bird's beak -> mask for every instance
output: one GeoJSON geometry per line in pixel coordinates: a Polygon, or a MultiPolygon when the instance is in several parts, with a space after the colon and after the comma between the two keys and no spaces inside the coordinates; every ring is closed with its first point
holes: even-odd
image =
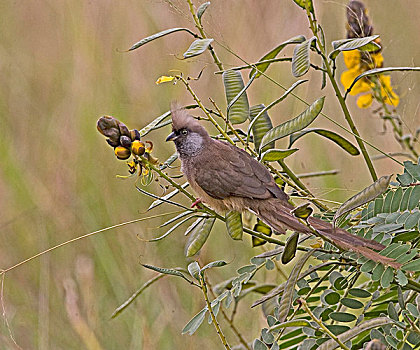
{"type": "Polygon", "coordinates": [[[166,141],[174,141],[180,136],[178,135],[174,132],[172,132],[166,139],[166,141]]]}

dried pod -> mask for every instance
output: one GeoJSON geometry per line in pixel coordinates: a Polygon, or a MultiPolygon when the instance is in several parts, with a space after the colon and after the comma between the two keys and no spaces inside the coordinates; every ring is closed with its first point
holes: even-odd
{"type": "Polygon", "coordinates": [[[119,146],[120,142],[119,144],[119,141],[115,141],[110,139],[106,139],[107,143],[112,147],[114,148],[118,146],[119,146]]]}
{"type": "Polygon", "coordinates": [[[123,160],[125,160],[129,158],[131,154],[131,151],[127,148],[121,146],[117,146],[119,147],[116,147],[114,151],[115,151],[115,155],[116,155],[118,159],[123,160]]]}
{"type": "Polygon", "coordinates": [[[140,140],[140,134],[138,130],[136,129],[132,129],[134,130],[130,130],[130,136],[132,141],[139,140],[140,140]]]}
{"type": "Polygon", "coordinates": [[[126,148],[130,148],[132,143],[130,138],[128,136],[122,135],[119,140],[121,145],[122,146],[126,148]]]}
{"type": "Polygon", "coordinates": [[[120,129],[120,134],[123,135],[130,137],[130,132],[127,126],[123,123],[119,121],[118,120],[119,131],[120,129]]]}
{"type": "Polygon", "coordinates": [[[143,155],[145,151],[145,147],[144,143],[138,140],[134,140],[131,145],[131,149],[132,153],[138,156],[142,156],[143,155]]]}
{"type": "Polygon", "coordinates": [[[97,128],[99,132],[103,135],[108,137],[113,141],[118,141],[120,134],[120,129],[118,125],[118,121],[114,118],[111,116],[103,116],[98,120],[97,124],[97,128]]]}

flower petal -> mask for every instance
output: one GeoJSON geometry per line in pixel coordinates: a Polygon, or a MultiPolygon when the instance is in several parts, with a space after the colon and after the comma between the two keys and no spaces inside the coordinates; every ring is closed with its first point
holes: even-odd
{"type": "Polygon", "coordinates": [[[344,59],[345,64],[348,69],[352,69],[359,65],[360,64],[361,56],[360,51],[358,50],[353,50],[349,51],[344,51],[342,52],[344,59]]]}
{"type": "Polygon", "coordinates": [[[367,108],[371,106],[373,100],[373,96],[370,92],[369,94],[361,95],[357,100],[357,106],[360,108],[367,108]]]}
{"type": "MultiPolygon", "coordinates": [[[[358,69],[354,69],[343,72],[341,76],[341,82],[345,89],[348,89],[351,85],[356,77],[360,75],[362,72],[358,69]]],[[[350,92],[350,95],[354,96],[360,93],[367,92],[371,90],[371,88],[370,84],[365,81],[363,80],[365,79],[359,79],[361,80],[357,81],[350,92]]]]}

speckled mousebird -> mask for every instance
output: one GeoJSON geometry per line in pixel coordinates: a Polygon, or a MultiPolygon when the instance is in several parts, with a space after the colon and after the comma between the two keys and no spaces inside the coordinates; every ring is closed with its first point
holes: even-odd
{"type": "MultiPolygon", "coordinates": [[[[279,233],[285,233],[286,228],[301,233],[312,233],[310,229],[296,218],[291,211],[295,208],[288,201],[288,195],[278,187],[269,171],[264,166],[243,150],[226,142],[212,139],[204,127],[185,110],[173,103],[171,108],[173,131],[165,141],[174,141],[181,163],[181,168],[193,190],[202,201],[221,214],[231,210],[242,212],[248,210],[254,213],[262,220],[279,233]]],[[[312,227],[335,242],[344,249],[351,249],[358,247],[371,249],[382,250],[384,246],[375,241],[362,238],[351,234],[343,229],[335,228],[329,223],[311,216],[308,220],[312,227]]]]}

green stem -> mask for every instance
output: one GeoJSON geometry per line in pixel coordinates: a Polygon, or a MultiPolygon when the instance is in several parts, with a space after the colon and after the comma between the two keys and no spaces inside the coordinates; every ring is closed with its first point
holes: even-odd
{"type": "Polygon", "coordinates": [[[328,76],[344,114],[344,116],[352,132],[355,136],[360,149],[365,161],[368,168],[373,181],[376,181],[378,178],[371,159],[367,151],[363,141],[350,114],[345,101],[336,81],[334,75],[327,57],[325,47],[320,39],[318,31],[316,25],[316,20],[314,14],[309,12],[308,6],[307,8],[306,6],[308,18],[312,32],[317,39],[318,44],[320,49],[320,53],[324,63],[325,70],[328,76]]]}
{"type": "Polygon", "coordinates": [[[340,347],[345,350],[350,350],[345,344],[341,342],[339,338],[330,331],[322,322],[322,321],[317,318],[311,311],[307,305],[306,301],[302,299],[297,300],[302,306],[305,311],[312,319],[312,320],[316,322],[323,331],[332,339],[339,344],[340,347]]]}
{"type": "Polygon", "coordinates": [[[293,172],[285,163],[284,160],[279,160],[278,162],[286,173],[293,181],[297,186],[301,188],[304,194],[304,195],[312,197],[311,201],[320,209],[323,211],[328,211],[329,209],[328,207],[321,202],[316,199],[305,185],[293,172]]]}
{"type": "MultiPolygon", "coordinates": [[[[202,25],[198,17],[197,16],[193,5],[192,0],[187,0],[188,6],[189,4],[189,9],[194,21],[196,27],[199,31],[201,36],[203,39],[207,38],[202,25]]],[[[210,45],[209,44],[209,49],[215,63],[221,71],[224,69],[222,64],[212,46],[210,45]]]]}
{"type": "MultiPolygon", "coordinates": [[[[248,345],[248,344],[239,331],[235,326],[233,322],[228,316],[222,307],[221,306],[220,311],[221,312],[223,317],[229,325],[232,331],[237,337],[240,342],[246,349],[247,350],[251,350],[251,349],[248,345]]],[[[217,298],[210,283],[208,279],[207,280],[207,284],[211,293],[213,298],[217,298]]]]}
{"type": "Polygon", "coordinates": [[[186,87],[188,92],[192,95],[193,98],[206,115],[207,117],[213,124],[221,134],[225,137],[227,141],[233,145],[236,145],[233,141],[225,131],[224,131],[213,117],[210,112],[206,109],[199,98],[191,88],[187,80],[181,76],[176,76],[176,78],[182,81],[186,87]]]}
{"type": "Polygon", "coordinates": [[[216,318],[212,309],[211,304],[208,297],[206,284],[203,274],[202,276],[200,272],[200,283],[201,287],[206,303],[209,312],[211,316],[211,318],[217,332],[222,343],[227,350],[231,350],[231,349],[224,335],[216,318]]]}

